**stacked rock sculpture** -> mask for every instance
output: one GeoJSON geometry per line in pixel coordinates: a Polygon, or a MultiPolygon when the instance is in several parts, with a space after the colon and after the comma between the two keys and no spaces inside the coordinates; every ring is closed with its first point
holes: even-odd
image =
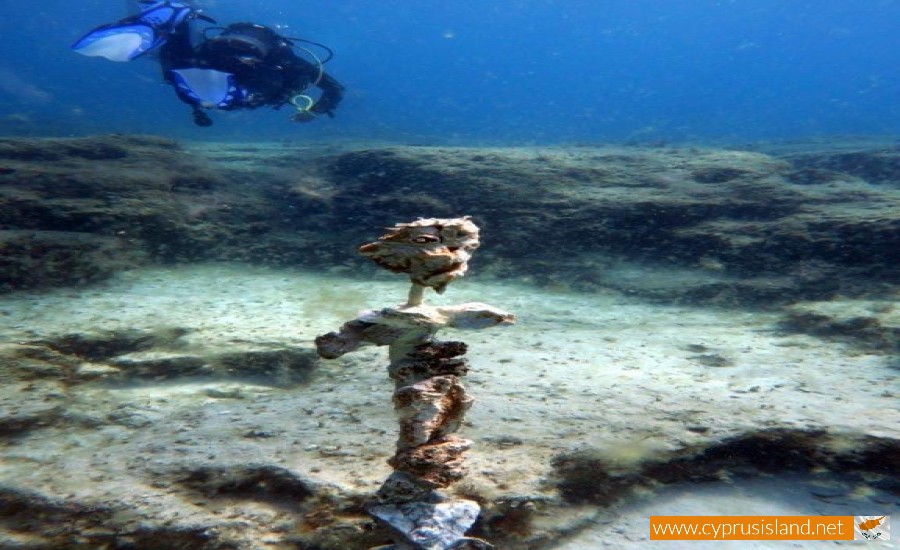
{"type": "Polygon", "coordinates": [[[445,307],[424,305],[424,292],[429,287],[441,294],[450,282],[466,273],[470,256],[479,245],[479,228],[467,217],[451,219],[420,219],[412,223],[398,224],[377,241],[360,247],[359,252],[392,272],[409,273],[412,285],[406,304],[398,307],[366,311],[342,326],[340,330],[318,337],[315,344],[322,358],[336,358],[366,345],[385,345],[389,347],[389,375],[395,382],[394,405],[400,424],[400,434],[394,456],[388,462],[395,470],[381,487],[368,512],[392,530],[396,543],[378,550],[456,550],[493,548],[488,542],[464,536],[481,512],[475,501],[451,498],[438,492],[466,476],[462,457],[472,443],[455,435],[473,401],[459,380],[467,374],[466,345],[462,342],[442,342],[435,339],[440,328],[480,329],[515,323],[515,316],[485,304],[471,303],[445,307]]]}

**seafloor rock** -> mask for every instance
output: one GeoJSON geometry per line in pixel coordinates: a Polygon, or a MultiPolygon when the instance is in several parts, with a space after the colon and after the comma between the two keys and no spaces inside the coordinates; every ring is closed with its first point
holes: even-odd
{"type": "Polygon", "coordinates": [[[242,465],[231,467],[200,467],[192,469],[177,479],[177,483],[206,496],[218,497],[227,496],[271,500],[276,503],[291,507],[297,507],[305,500],[316,495],[322,489],[319,484],[302,478],[294,472],[268,464],[259,465],[242,465]]]}
{"type": "Polygon", "coordinates": [[[227,186],[227,179],[216,173],[203,158],[185,152],[175,142],[153,137],[111,136],[92,138],[66,139],[0,139],[0,243],[3,253],[0,263],[0,290],[92,282],[149,260],[163,262],[214,257],[216,250],[234,239],[232,220],[244,223],[237,234],[252,232],[253,220],[261,217],[254,209],[260,199],[256,193],[246,194],[227,186]]]}
{"type": "Polygon", "coordinates": [[[251,261],[271,265],[352,269],[363,261],[351,258],[347,244],[366,242],[372,227],[386,227],[398,218],[451,217],[470,211],[490,244],[480,259],[488,271],[549,287],[585,290],[609,289],[669,302],[710,303],[726,306],[827,299],[835,295],[876,296],[900,278],[900,191],[895,148],[882,145],[800,144],[766,153],[717,149],[609,147],[520,148],[381,147],[343,150],[274,146],[195,146],[189,151],[170,141],[149,137],[111,136],[92,139],[0,139],[0,244],[3,248],[0,290],[90,282],[142,262],[173,262],[203,260],[251,261]]]}
{"type": "Polygon", "coordinates": [[[791,177],[799,183],[816,184],[828,183],[838,180],[846,180],[848,175],[854,176],[866,182],[885,185],[895,188],[900,187],[900,147],[897,142],[873,139],[857,139],[844,142],[801,142],[792,147],[784,146],[775,149],[799,168],[791,177]]]}
{"type": "Polygon", "coordinates": [[[870,352],[895,353],[900,351],[900,312],[893,301],[879,300],[842,300],[830,302],[807,302],[795,305],[786,310],[785,315],[779,327],[786,332],[809,334],[829,340],[845,343],[858,349],[870,352]]]}
{"type": "Polygon", "coordinates": [[[23,288],[44,287],[90,283],[104,279],[119,271],[139,264],[144,258],[141,250],[128,248],[120,239],[85,232],[30,230],[0,230],[0,292],[23,288]]]}
{"type": "Polygon", "coordinates": [[[548,256],[552,258],[589,252],[632,251],[632,255],[657,259],[662,245],[668,258],[678,257],[677,241],[667,238],[677,230],[708,220],[732,218],[770,220],[796,211],[804,200],[801,193],[784,188],[778,175],[788,167],[782,162],[761,154],[723,151],[612,149],[534,149],[392,148],[345,153],[334,159],[330,168],[339,186],[335,204],[343,213],[354,209],[363,224],[366,217],[416,216],[425,208],[442,215],[467,207],[490,240],[487,254],[525,260],[548,256]],[[358,200],[365,200],[377,208],[358,209],[358,200]]]}
{"type": "Polygon", "coordinates": [[[824,431],[762,430],[708,446],[682,449],[666,454],[664,458],[622,465],[611,463],[609,458],[616,451],[608,449],[585,449],[559,455],[554,461],[555,480],[563,498],[572,503],[590,502],[609,505],[637,487],[656,483],[707,482],[727,479],[735,474],[744,476],[771,475],[787,472],[803,472],[821,469],[838,471],[844,474],[865,472],[882,487],[890,491],[900,491],[900,483],[891,477],[891,472],[900,466],[900,442],[894,439],[867,438],[846,434],[830,434],[824,431]]]}
{"type": "Polygon", "coordinates": [[[597,148],[549,149],[490,149],[399,147],[348,152],[323,161],[335,185],[328,202],[336,216],[354,221],[347,238],[362,238],[361,229],[403,216],[443,216],[462,211],[470,212],[488,237],[488,268],[507,274],[525,271],[537,282],[581,288],[619,287],[643,296],[646,284],[631,285],[610,273],[616,267],[637,262],[642,271],[657,271],[663,279],[671,268],[695,273],[695,282],[669,289],[668,298],[702,302],[716,300],[723,305],[832,296],[837,292],[878,292],[885,282],[898,278],[900,242],[900,192],[844,174],[819,187],[797,182],[792,164],[761,153],[722,150],[597,148]],[[854,286],[853,277],[864,277],[868,284],[854,286]]]}
{"type": "Polygon", "coordinates": [[[0,438],[14,438],[48,426],[56,425],[66,413],[63,387],[52,383],[37,384],[29,383],[10,383],[7,379],[0,393],[0,438]],[[28,399],[22,399],[23,394],[28,399]]]}
{"type": "Polygon", "coordinates": [[[494,548],[482,541],[467,539],[463,536],[479,516],[480,507],[473,501],[455,501],[434,503],[428,502],[411,502],[400,504],[389,504],[374,506],[370,510],[373,515],[391,527],[402,544],[398,545],[380,547],[372,550],[401,550],[406,547],[440,550],[446,549],[455,550],[477,550],[494,548]]]}
{"type": "Polygon", "coordinates": [[[187,345],[179,339],[190,331],[177,326],[147,331],[135,330],[75,333],[37,340],[3,345],[0,349],[0,380],[57,380],[71,385],[97,381],[112,383],[132,383],[136,381],[160,381],[196,377],[204,379],[258,379],[276,386],[288,387],[305,382],[316,364],[317,356],[314,350],[252,343],[228,348],[211,349],[187,345]]]}

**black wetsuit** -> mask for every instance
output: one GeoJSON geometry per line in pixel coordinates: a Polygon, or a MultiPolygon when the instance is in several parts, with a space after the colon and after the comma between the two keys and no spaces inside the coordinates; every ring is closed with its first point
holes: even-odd
{"type": "MultiPolygon", "coordinates": [[[[174,85],[169,70],[191,68],[212,69],[234,75],[236,83],[247,91],[247,99],[234,107],[252,109],[264,106],[281,107],[298,94],[303,94],[311,86],[318,87],[322,93],[310,110],[313,114],[325,114],[331,116],[343,97],[343,86],[328,74],[321,71],[319,66],[297,56],[288,40],[266,27],[249,23],[238,23],[228,26],[221,35],[246,35],[252,40],[265,46],[266,54],[263,58],[242,54],[241,50],[224,47],[216,38],[205,40],[195,47],[192,43],[189,24],[186,20],[171,35],[160,51],[160,60],[165,80],[174,85]]],[[[195,122],[200,125],[210,125],[211,121],[192,98],[178,91],[179,98],[193,107],[195,122]]]]}

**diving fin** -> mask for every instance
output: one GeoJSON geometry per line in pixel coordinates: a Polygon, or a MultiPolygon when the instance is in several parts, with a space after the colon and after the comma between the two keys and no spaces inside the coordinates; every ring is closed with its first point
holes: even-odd
{"type": "Polygon", "coordinates": [[[190,68],[168,70],[167,79],[173,83],[179,96],[186,99],[188,103],[204,108],[229,110],[240,106],[246,97],[246,91],[236,84],[233,74],[210,69],[190,68]]]}
{"type": "Polygon", "coordinates": [[[148,6],[140,14],[128,17],[116,23],[103,25],[91,31],[72,45],[72,49],[87,56],[101,56],[113,61],[121,62],[133,60],[151,51],[165,43],[169,36],[186,18],[199,16],[194,9],[182,2],[158,1],[148,6]]]}
{"type": "Polygon", "coordinates": [[[73,45],[71,49],[88,56],[100,56],[116,62],[130,61],[157,47],[162,43],[152,28],[146,25],[138,24],[114,24],[96,28],[73,45]]]}

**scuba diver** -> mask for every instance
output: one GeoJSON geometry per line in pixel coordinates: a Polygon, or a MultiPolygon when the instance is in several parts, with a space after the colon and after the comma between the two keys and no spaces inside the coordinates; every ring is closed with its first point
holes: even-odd
{"type": "Polygon", "coordinates": [[[141,12],[114,23],[101,26],[91,31],[72,46],[75,51],[90,56],[100,56],[115,61],[130,61],[157,50],[164,80],[175,88],[176,93],[181,100],[191,106],[194,123],[205,127],[214,123],[205,110],[255,109],[266,105],[277,109],[289,103],[297,109],[290,119],[297,122],[308,122],[323,114],[331,117],[343,96],[344,87],[324,71],[323,66],[332,56],[331,50],[320,44],[300,39],[283,37],[271,28],[251,23],[236,23],[223,27],[206,27],[195,36],[190,22],[200,20],[216,25],[215,21],[188,4],[166,0],[139,0],[141,12]],[[315,62],[310,62],[295,53],[295,42],[304,42],[323,48],[329,55],[322,61],[313,52],[301,47],[315,62]],[[305,93],[312,85],[320,90],[318,100],[305,93]]]}

